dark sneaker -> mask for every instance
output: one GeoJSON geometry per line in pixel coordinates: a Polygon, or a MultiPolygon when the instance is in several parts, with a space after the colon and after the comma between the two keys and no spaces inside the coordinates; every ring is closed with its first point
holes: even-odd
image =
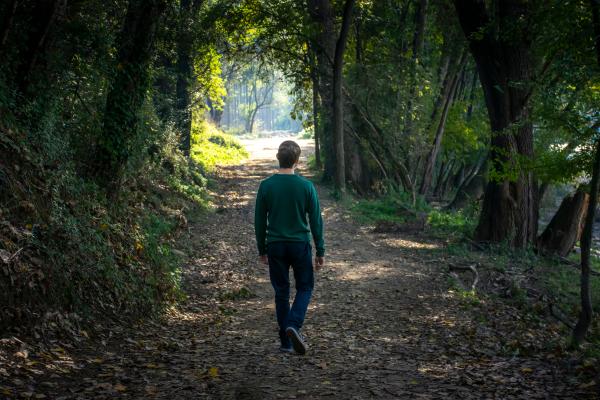
{"type": "Polygon", "coordinates": [[[294,353],[294,349],[291,345],[288,347],[281,346],[279,349],[281,352],[286,353],[294,353]]]}
{"type": "Polygon", "coordinates": [[[304,339],[301,335],[296,329],[292,327],[288,327],[286,330],[286,334],[290,339],[292,343],[293,348],[298,354],[302,355],[306,354],[307,346],[304,339]]]}

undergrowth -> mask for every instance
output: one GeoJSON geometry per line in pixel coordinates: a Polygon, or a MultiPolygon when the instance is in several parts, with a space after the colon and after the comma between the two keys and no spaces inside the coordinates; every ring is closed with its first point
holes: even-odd
{"type": "Polygon", "coordinates": [[[389,189],[386,194],[375,198],[350,199],[349,207],[351,212],[358,221],[365,224],[377,223],[379,221],[389,221],[397,223],[403,223],[408,221],[419,213],[425,213],[431,210],[428,204],[421,198],[417,198],[416,205],[412,205],[412,195],[406,192],[389,189]]]}
{"type": "Polygon", "coordinates": [[[45,164],[45,154],[30,144],[23,130],[0,127],[0,153],[10,156],[0,161],[0,305],[0,332],[32,333],[61,328],[74,331],[79,326],[105,319],[118,319],[151,315],[182,298],[180,287],[180,271],[183,253],[173,250],[179,238],[186,230],[188,213],[205,210],[209,204],[206,173],[218,162],[239,160],[246,152],[234,139],[213,131],[195,134],[194,152],[196,161],[189,161],[179,152],[177,135],[167,129],[154,143],[149,143],[146,158],[140,158],[136,167],[145,173],[128,173],[116,204],[109,202],[97,186],[78,174],[76,164],[67,162],[48,168],[45,164]]]}
{"type": "MultiPolygon", "coordinates": [[[[576,322],[580,307],[580,287],[579,254],[573,252],[569,258],[570,265],[537,255],[534,248],[515,249],[505,244],[490,245],[477,249],[473,247],[472,236],[477,224],[478,210],[475,205],[455,212],[449,212],[433,208],[420,198],[414,206],[410,194],[392,191],[376,198],[366,199],[349,198],[343,200],[353,218],[362,224],[377,225],[383,222],[395,224],[400,228],[395,232],[402,232],[402,226],[410,226],[415,219],[425,216],[427,223],[425,227],[428,236],[440,239],[446,243],[443,248],[431,251],[430,258],[440,257],[468,265],[476,263],[481,264],[487,280],[491,282],[498,279],[508,285],[501,297],[514,306],[528,311],[533,305],[539,308],[539,299],[532,298],[532,293],[543,293],[544,298],[558,306],[572,323],[576,322]]],[[[588,345],[584,347],[584,355],[600,358],[600,319],[595,318],[588,337],[588,345]]],[[[486,293],[485,283],[480,284],[482,293],[467,291],[459,287],[452,278],[449,282],[450,289],[469,304],[479,296],[493,295],[493,289],[486,293]]],[[[594,310],[600,310],[600,276],[594,274],[591,278],[591,289],[594,310]]],[[[595,271],[600,273],[600,258],[593,257],[592,264],[595,271]]],[[[566,344],[572,332],[565,324],[563,334],[566,344]]]]}
{"type": "Polygon", "coordinates": [[[351,199],[349,207],[351,212],[358,221],[365,224],[375,224],[381,221],[385,221],[400,224],[409,223],[419,218],[425,218],[427,226],[431,233],[437,236],[470,237],[475,228],[476,220],[476,211],[474,207],[454,212],[443,211],[432,207],[421,197],[417,197],[415,204],[410,193],[390,189],[383,195],[375,198],[359,199],[351,199]]]}
{"type": "Polygon", "coordinates": [[[212,172],[216,165],[229,165],[238,163],[248,157],[248,153],[241,143],[233,136],[222,132],[213,124],[207,121],[202,120],[200,121],[194,121],[192,128],[192,146],[191,155],[193,160],[201,166],[204,171],[212,172]]]}

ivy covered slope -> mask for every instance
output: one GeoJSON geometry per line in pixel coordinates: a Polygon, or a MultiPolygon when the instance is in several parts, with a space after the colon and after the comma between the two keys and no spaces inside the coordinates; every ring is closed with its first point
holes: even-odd
{"type": "Polygon", "coordinates": [[[59,322],[68,325],[88,321],[92,318],[107,318],[148,315],[180,298],[179,281],[182,253],[174,249],[186,230],[188,213],[205,211],[209,203],[205,191],[207,180],[203,171],[213,168],[215,159],[240,160],[245,153],[234,139],[218,132],[206,134],[194,142],[193,153],[198,155],[199,164],[187,161],[176,148],[174,137],[167,136],[150,151],[140,163],[145,172],[126,180],[115,203],[108,202],[99,188],[78,175],[74,163],[50,163],[46,155],[27,143],[27,133],[19,129],[1,126],[0,149],[7,157],[0,161],[1,202],[0,211],[0,261],[2,268],[0,276],[0,324],[3,330],[18,330],[22,332],[59,322]],[[211,146],[201,151],[196,147],[208,140],[211,146]]]}
{"type": "Polygon", "coordinates": [[[104,3],[92,1],[73,3],[50,1],[9,1],[0,5],[0,289],[0,331],[19,331],[26,333],[48,326],[83,324],[100,319],[151,314],[180,298],[179,279],[182,253],[174,249],[186,231],[187,214],[208,208],[207,179],[216,163],[237,162],[246,155],[241,145],[206,122],[206,103],[219,108],[225,91],[215,42],[228,31],[217,22],[220,8],[202,7],[200,3],[132,0],[104,3]],[[211,41],[199,28],[210,25],[211,41]]]}

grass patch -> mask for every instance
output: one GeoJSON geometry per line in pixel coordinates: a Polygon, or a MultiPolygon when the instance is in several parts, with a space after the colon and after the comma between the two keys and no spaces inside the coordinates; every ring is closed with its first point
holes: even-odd
{"type": "Polygon", "coordinates": [[[348,205],[351,212],[360,223],[371,224],[380,221],[387,221],[400,224],[414,220],[416,216],[426,214],[428,225],[434,233],[441,235],[445,238],[450,237],[456,238],[465,237],[470,237],[476,226],[477,219],[475,210],[460,210],[456,212],[448,212],[434,209],[421,198],[417,198],[415,206],[412,202],[412,197],[410,193],[390,190],[385,195],[372,199],[364,199],[354,200],[348,205]]]}
{"type": "Polygon", "coordinates": [[[391,190],[386,194],[374,199],[357,199],[350,200],[349,209],[359,223],[369,224],[383,220],[398,223],[408,222],[414,215],[410,212],[427,212],[431,210],[425,201],[419,198],[415,206],[412,205],[412,197],[410,193],[391,190]]]}
{"type": "Polygon", "coordinates": [[[192,135],[191,156],[194,161],[199,164],[204,171],[212,172],[217,165],[229,165],[236,164],[248,157],[249,155],[243,145],[234,137],[224,133],[212,124],[207,121],[195,121],[192,128],[192,135]]]}
{"type": "Polygon", "coordinates": [[[472,234],[476,226],[476,219],[471,215],[469,215],[460,210],[456,212],[447,212],[433,209],[428,213],[428,222],[429,226],[439,233],[456,236],[456,235],[468,237],[472,234]]]}
{"type": "MultiPolygon", "coordinates": [[[[579,311],[580,303],[579,293],[580,295],[580,271],[576,268],[566,265],[555,263],[550,263],[546,268],[546,283],[549,293],[553,293],[567,311],[568,311],[575,317],[579,311]]],[[[593,309],[597,310],[600,309],[600,277],[591,275],[590,279],[593,309]]]]}

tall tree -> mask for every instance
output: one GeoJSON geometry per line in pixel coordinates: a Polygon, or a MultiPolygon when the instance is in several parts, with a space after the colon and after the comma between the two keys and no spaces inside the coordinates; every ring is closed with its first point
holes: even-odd
{"type": "Polygon", "coordinates": [[[344,117],[343,94],[342,88],[343,82],[343,62],[352,15],[355,0],[346,0],[344,6],[342,23],[339,36],[336,43],[333,67],[333,119],[332,123],[335,148],[336,163],[335,178],[334,182],[337,190],[343,193],[346,189],[345,166],[344,137],[344,117]]]}
{"type": "Polygon", "coordinates": [[[125,166],[132,151],[133,142],[138,132],[139,116],[140,110],[146,98],[146,92],[150,84],[149,66],[153,50],[154,39],[158,23],[166,5],[164,0],[130,0],[118,44],[117,64],[107,97],[101,136],[98,139],[92,163],[92,173],[96,178],[97,182],[106,189],[108,197],[115,197],[118,193],[122,179],[125,166]]]}
{"type": "Polygon", "coordinates": [[[176,119],[180,136],[180,148],[185,155],[189,157],[191,142],[191,117],[190,82],[192,78],[193,71],[191,25],[192,10],[192,0],[180,0],[179,14],[180,12],[177,43],[177,58],[176,105],[176,119]]]}
{"type": "Polygon", "coordinates": [[[421,60],[425,39],[426,20],[428,5],[428,0],[416,0],[415,21],[415,26],[412,44],[412,56],[410,70],[410,87],[407,102],[405,121],[405,134],[408,136],[412,135],[414,120],[414,100],[417,93],[418,80],[417,76],[419,64],[423,61],[421,60]]]}
{"type": "Polygon", "coordinates": [[[322,165],[320,143],[321,134],[319,112],[322,106],[319,94],[319,84],[318,80],[319,78],[317,69],[315,53],[313,50],[309,50],[309,54],[310,66],[309,64],[311,79],[312,103],[313,126],[315,145],[315,163],[317,169],[321,169],[322,165]]]}
{"type": "Polygon", "coordinates": [[[259,71],[251,77],[251,87],[248,108],[246,117],[245,128],[246,132],[251,133],[253,132],[257,114],[262,109],[271,104],[273,99],[273,94],[275,86],[275,78],[268,75],[270,74],[259,71]]]}
{"type": "Polygon", "coordinates": [[[307,0],[308,12],[316,32],[313,35],[313,44],[311,48],[315,53],[316,69],[319,78],[313,83],[317,84],[320,101],[320,108],[314,111],[319,119],[319,136],[321,140],[324,158],[323,180],[328,181],[334,179],[336,159],[333,141],[332,129],[333,109],[333,81],[332,70],[336,45],[335,16],[330,0],[307,0]]]}
{"type": "Polygon", "coordinates": [[[454,97],[458,87],[459,77],[466,63],[467,58],[464,52],[457,57],[451,72],[447,75],[442,86],[440,106],[441,112],[434,137],[433,142],[425,163],[425,168],[423,173],[423,177],[419,191],[421,195],[426,196],[429,194],[431,184],[438,154],[440,151],[444,132],[449,110],[453,103],[454,97]]]}
{"type": "MultiPolygon", "coordinates": [[[[600,138],[596,138],[596,146],[590,190],[590,199],[587,212],[584,229],[581,240],[581,272],[580,287],[581,311],[579,315],[578,321],[573,331],[572,340],[574,344],[578,345],[582,343],[592,322],[593,311],[591,297],[590,278],[591,268],[590,270],[591,247],[593,236],[593,229],[598,201],[598,192],[600,189],[600,138]]],[[[600,0],[590,0],[594,38],[594,44],[596,52],[598,67],[600,67],[600,0]]],[[[600,121],[597,121],[591,129],[596,131],[600,130],[600,121]]]]}
{"type": "Polygon", "coordinates": [[[484,92],[492,133],[490,156],[492,177],[486,187],[482,209],[475,236],[479,241],[500,242],[507,241],[516,247],[523,247],[536,240],[538,213],[536,188],[533,173],[522,168],[522,164],[533,158],[533,136],[529,100],[531,96],[530,85],[533,64],[531,47],[532,43],[529,27],[532,3],[525,0],[506,0],[495,2],[495,10],[490,10],[486,0],[453,0],[460,22],[477,65],[480,79],[484,92]]]}

